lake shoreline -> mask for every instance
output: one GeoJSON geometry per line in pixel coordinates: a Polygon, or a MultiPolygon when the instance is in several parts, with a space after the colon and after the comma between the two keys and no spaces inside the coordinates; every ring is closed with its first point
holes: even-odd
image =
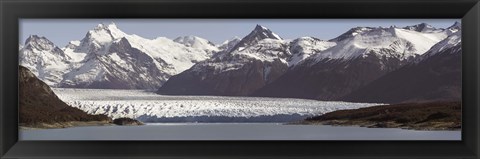
{"type": "Polygon", "coordinates": [[[288,123],[288,124],[295,125],[319,125],[336,126],[340,127],[345,126],[355,126],[369,128],[395,128],[407,130],[429,131],[460,131],[461,129],[462,128],[453,127],[454,123],[448,122],[443,122],[431,123],[436,125],[438,126],[424,126],[406,125],[393,122],[383,122],[361,121],[339,120],[330,120],[328,121],[304,121],[288,123]]]}
{"type": "Polygon", "coordinates": [[[77,127],[96,126],[111,126],[116,125],[109,121],[68,121],[70,122],[66,122],[46,123],[38,123],[26,125],[24,124],[19,124],[19,129],[24,130],[46,129],[57,129],[66,128],[77,127]]]}
{"type": "Polygon", "coordinates": [[[318,116],[305,119],[305,120],[294,122],[291,124],[320,125],[345,126],[357,126],[371,128],[398,128],[412,130],[426,130],[430,131],[443,130],[461,130],[461,101],[437,101],[435,102],[407,103],[387,105],[383,105],[356,109],[346,110],[340,110],[331,112],[318,116]]]}

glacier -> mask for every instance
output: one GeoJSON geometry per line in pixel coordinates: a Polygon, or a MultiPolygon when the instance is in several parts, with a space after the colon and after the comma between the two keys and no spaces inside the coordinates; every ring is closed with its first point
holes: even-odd
{"type": "Polygon", "coordinates": [[[356,103],[329,101],[321,101],[304,99],[286,98],[243,97],[209,96],[174,96],[160,95],[144,90],[123,90],[99,89],[52,88],[58,97],[69,105],[85,111],[90,114],[105,114],[113,118],[127,117],[131,118],[135,118],[144,122],[246,122],[284,122],[300,120],[309,116],[318,115],[338,110],[349,109],[354,109],[372,106],[381,104],[375,103],[356,103]]]}

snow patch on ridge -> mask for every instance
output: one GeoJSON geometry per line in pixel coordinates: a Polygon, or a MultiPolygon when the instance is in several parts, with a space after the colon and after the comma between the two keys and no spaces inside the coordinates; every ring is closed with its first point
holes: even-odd
{"type": "Polygon", "coordinates": [[[357,29],[350,32],[353,32],[351,36],[346,36],[341,40],[336,45],[309,57],[316,61],[320,61],[324,59],[352,59],[358,57],[363,57],[369,54],[373,54],[380,57],[394,57],[403,60],[423,54],[427,51],[434,45],[447,37],[451,33],[445,30],[437,31],[420,32],[394,27],[393,26],[389,28],[379,28],[357,29]]]}
{"type": "Polygon", "coordinates": [[[301,37],[290,42],[290,51],[292,54],[288,61],[289,66],[293,66],[307,58],[311,55],[321,51],[323,51],[327,49],[336,45],[336,42],[325,41],[321,40],[311,37],[301,37]]]}

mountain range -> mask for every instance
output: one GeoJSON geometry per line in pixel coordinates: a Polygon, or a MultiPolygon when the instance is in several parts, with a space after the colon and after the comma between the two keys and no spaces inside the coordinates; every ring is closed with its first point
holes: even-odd
{"type": "Polygon", "coordinates": [[[233,38],[217,45],[205,39],[194,36],[182,36],[173,40],[163,37],[148,39],[125,33],[114,24],[100,24],[88,32],[82,40],[72,42],[60,49],[46,38],[34,35],[30,36],[20,48],[20,64],[30,70],[40,79],[53,87],[128,89],[155,89],[158,94],[173,95],[263,96],[274,97],[304,98],[322,100],[337,100],[361,102],[379,102],[392,103],[416,100],[459,99],[461,94],[461,24],[457,22],[448,28],[436,28],[425,23],[404,27],[355,27],[333,39],[323,40],[313,37],[304,37],[288,40],[283,38],[264,26],[258,25],[244,38],[233,38]]]}
{"type": "MultiPolygon", "coordinates": [[[[253,94],[257,96],[286,97],[306,98],[324,100],[347,100],[341,97],[346,96],[354,91],[391,72],[412,64],[419,59],[427,57],[421,56],[427,52],[438,52],[428,50],[437,43],[444,44],[443,40],[457,32],[460,24],[457,23],[446,29],[436,29],[426,24],[421,24],[404,28],[398,28],[394,27],[386,28],[354,28],[346,33],[329,41],[336,42],[336,45],[324,51],[319,52],[307,58],[295,66],[289,69],[281,78],[257,91],[253,94]]],[[[398,82],[402,82],[406,79],[414,78],[414,82],[418,82],[413,76],[405,76],[386,82],[393,85],[398,82]]],[[[433,77],[429,80],[444,80],[442,79],[433,77]]],[[[416,85],[410,85],[407,87],[416,87],[416,85]]]]}
{"type": "Polygon", "coordinates": [[[20,50],[20,65],[24,66],[32,71],[38,77],[49,85],[55,87],[96,88],[121,89],[157,89],[172,76],[189,68],[194,64],[198,62],[209,58],[214,53],[218,51],[216,46],[204,39],[197,37],[180,37],[174,40],[162,37],[154,39],[148,39],[135,35],[126,34],[118,28],[114,23],[108,25],[100,24],[86,33],[85,37],[79,41],[71,41],[65,48],[60,48],[55,45],[46,38],[32,35],[28,38],[23,46],[20,50]]]}

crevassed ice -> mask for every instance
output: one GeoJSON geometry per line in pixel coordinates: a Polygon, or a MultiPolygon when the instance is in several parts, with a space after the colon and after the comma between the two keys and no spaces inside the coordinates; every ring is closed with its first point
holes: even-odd
{"type": "Polygon", "coordinates": [[[92,114],[108,114],[111,118],[125,117],[136,118],[140,116],[148,116],[156,118],[167,117],[207,116],[244,117],[266,116],[279,115],[291,115],[295,114],[304,115],[318,115],[336,110],[351,109],[379,105],[374,103],[329,102],[303,99],[283,98],[237,97],[207,96],[168,96],[160,95],[142,90],[113,90],[91,89],[77,89],[55,88],[54,91],[60,98],[68,104],[92,114]]]}

